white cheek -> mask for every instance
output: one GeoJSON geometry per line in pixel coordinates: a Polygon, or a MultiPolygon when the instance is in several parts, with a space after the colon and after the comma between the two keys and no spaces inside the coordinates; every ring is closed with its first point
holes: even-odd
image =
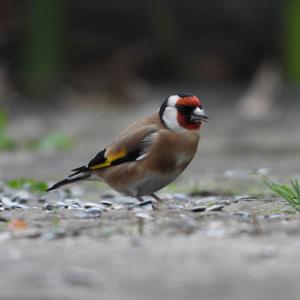
{"type": "Polygon", "coordinates": [[[180,131],[184,129],[178,124],[177,117],[177,111],[175,107],[167,107],[164,112],[163,119],[163,120],[168,128],[172,130],[175,130],[180,131]]]}
{"type": "Polygon", "coordinates": [[[169,97],[168,100],[168,105],[170,106],[174,106],[174,108],[177,102],[178,99],[179,101],[180,97],[176,95],[173,95],[169,97]]]}

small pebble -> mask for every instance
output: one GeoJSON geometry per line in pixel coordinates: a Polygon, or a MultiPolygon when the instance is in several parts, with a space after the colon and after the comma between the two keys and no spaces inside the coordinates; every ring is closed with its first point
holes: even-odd
{"type": "Polygon", "coordinates": [[[30,200],[31,196],[28,192],[24,191],[20,191],[18,192],[13,196],[11,200],[12,202],[16,202],[22,204],[26,203],[30,200]]]}
{"type": "Polygon", "coordinates": [[[79,218],[84,219],[95,218],[99,218],[102,214],[102,210],[98,208],[94,207],[90,207],[92,208],[85,209],[85,210],[80,212],[78,215],[79,218]]]}
{"type": "Polygon", "coordinates": [[[36,200],[40,203],[45,203],[46,201],[46,197],[42,196],[40,197],[36,200]]]}
{"type": "Polygon", "coordinates": [[[225,205],[213,205],[209,207],[205,210],[208,211],[219,211],[223,210],[224,206],[225,205]]]}
{"type": "Polygon", "coordinates": [[[59,201],[54,202],[56,203],[52,203],[57,206],[59,208],[65,208],[66,206],[65,201],[63,200],[59,201]]]}
{"type": "Polygon", "coordinates": [[[85,202],[83,205],[83,207],[86,209],[95,207],[93,208],[96,208],[103,209],[103,205],[91,202],[85,202]]]}
{"type": "Polygon", "coordinates": [[[70,209],[74,208],[74,209],[78,208],[77,209],[82,207],[82,202],[78,199],[67,199],[65,200],[64,201],[64,205],[62,205],[66,208],[70,209]]]}
{"type": "Polygon", "coordinates": [[[1,197],[0,200],[4,207],[5,206],[10,206],[14,204],[8,197],[1,197]]]}
{"type": "Polygon", "coordinates": [[[193,208],[189,209],[189,211],[194,212],[203,212],[207,209],[206,208],[205,206],[194,206],[196,207],[191,207],[193,208]]]}
{"type": "Polygon", "coordinates": [[[138,207],[143,207],[148,205],[152,205],[152,200],[148,200],[141,202],[136,205],[138,207]]]}
{"type": "Polygon", "coordinates": [[[11,201],[8,197],[2,197],[0,200],[2,203],[4,208],[11,209],[28,209],[29,207],[23,204],[20,204],[16,202],[11,201]]]}
{"type": "Polygon", "coordinates": [[[46,203],[42,208],[45,210],[51,211],[55,210],[59,208],[58,205],[50,203],[46,203]]]}
{"type": "Polygon", "coordinates": [[[15,204],[15,208],[20,209],[25,209],[23,210],[28,209],[30,208],[30,207],[26,205],[22,204],[15,204]]]}
{"type": "MultiPolygon", "coordinates": [[[[222,202],[226,205],[230,205],[231,203],[232,202],[229,200],[225,200],[222,202]]],[[[233,200],[235,201],[232,201],[234,203],[238,203],[238,200],[233,200]]]]}
{"type": "Polygon", "coordinates": [[[70,210],[76,210],[81,209],[81,206],[77,204],[71,204],[66,207],[66,208],[70,210]]]}
{"type": "Polygon", "coordinates": [[[111,207],[113,204],[113,202],[106,200],[102,200],[100,203],[105,206],[107,207],[111,207]]]}

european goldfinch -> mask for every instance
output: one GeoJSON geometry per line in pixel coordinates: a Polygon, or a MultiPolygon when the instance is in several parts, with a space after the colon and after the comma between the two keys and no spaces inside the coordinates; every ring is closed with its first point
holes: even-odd
{"type": "Polygon", "coordinates": [[[162,200],[154,193],[166,186],[181,174],[191,161],[195,155],[200,137],[199,132],[202,122],[207,122],[207,116],[202,107],[201,101],[194,95],[187,93],[179,93],[170,96],[164,101],[160,108],[159,112],[137,121],[123,130],[115,140],[106,148],[101,151],[86,165],[73,169],[71,175],[55,184],[46,191],[50,191],[67,184],[83,180],[95,180],[103,181],[115,190],[125,195],[134,197],[142,202],[142,197],[147,195],[151,196],[156,200],[162,200]]]}

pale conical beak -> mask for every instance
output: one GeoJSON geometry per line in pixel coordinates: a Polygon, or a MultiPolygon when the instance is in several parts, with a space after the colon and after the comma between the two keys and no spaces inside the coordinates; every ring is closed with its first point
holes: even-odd
{"type": "Polygon", "coordinates": [[[202,109],[198,107],[193,111],[193,112],[190,117],[190,120],[193,122],[207,122],[208,118],[208,117],[205,111],[202,109]]]}

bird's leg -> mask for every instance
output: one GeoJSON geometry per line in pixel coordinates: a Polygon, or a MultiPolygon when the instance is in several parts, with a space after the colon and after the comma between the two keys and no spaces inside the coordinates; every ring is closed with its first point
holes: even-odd
{"type": "Polygon", "coordinates": [[[163,200],[155,194],[154,193],[150,195],[152,197],[159,202],[163,202],[163,200]]]}
{"type": "Polygon", "coordinates": [[[138,200],[140,203],[139,204],[135,204],[129,207],[129,210],[131,210],[136,206],[143,205],[141,204],[145,201],[144,200],[141,196],[136,195],[136,196],[133,197],[138,200]]]}
{"type": "Polygon", "coordinates": [[[150,196],[156,200],[158,202],[157,204],[154,205],[154,203],[152,206],[154,210],[158,210],[158,203],[160,203],[164,202],[163,201],[162,199],[155,194],[154,193],[150,195],[150,196]]]}
{"type": "Polygon", "coordinates": [[[138,196],[135,196],[135,197],[138,201],[142,203],[143,201],[144,203],[144,199],[140,196],[136,195],[138,196]]]}
{"type": "MultiPolygon", "coordinates": [[[[140,196],[135,196],[136,199],[141,203],[145,202],[144,201],[144,199],[140,196]]],[[[154,201],[150,201],[152,202],[152,208],[154,210],[158,210],[157,207],[158,206],[154,203],[153,202],[154,201]]]]}

